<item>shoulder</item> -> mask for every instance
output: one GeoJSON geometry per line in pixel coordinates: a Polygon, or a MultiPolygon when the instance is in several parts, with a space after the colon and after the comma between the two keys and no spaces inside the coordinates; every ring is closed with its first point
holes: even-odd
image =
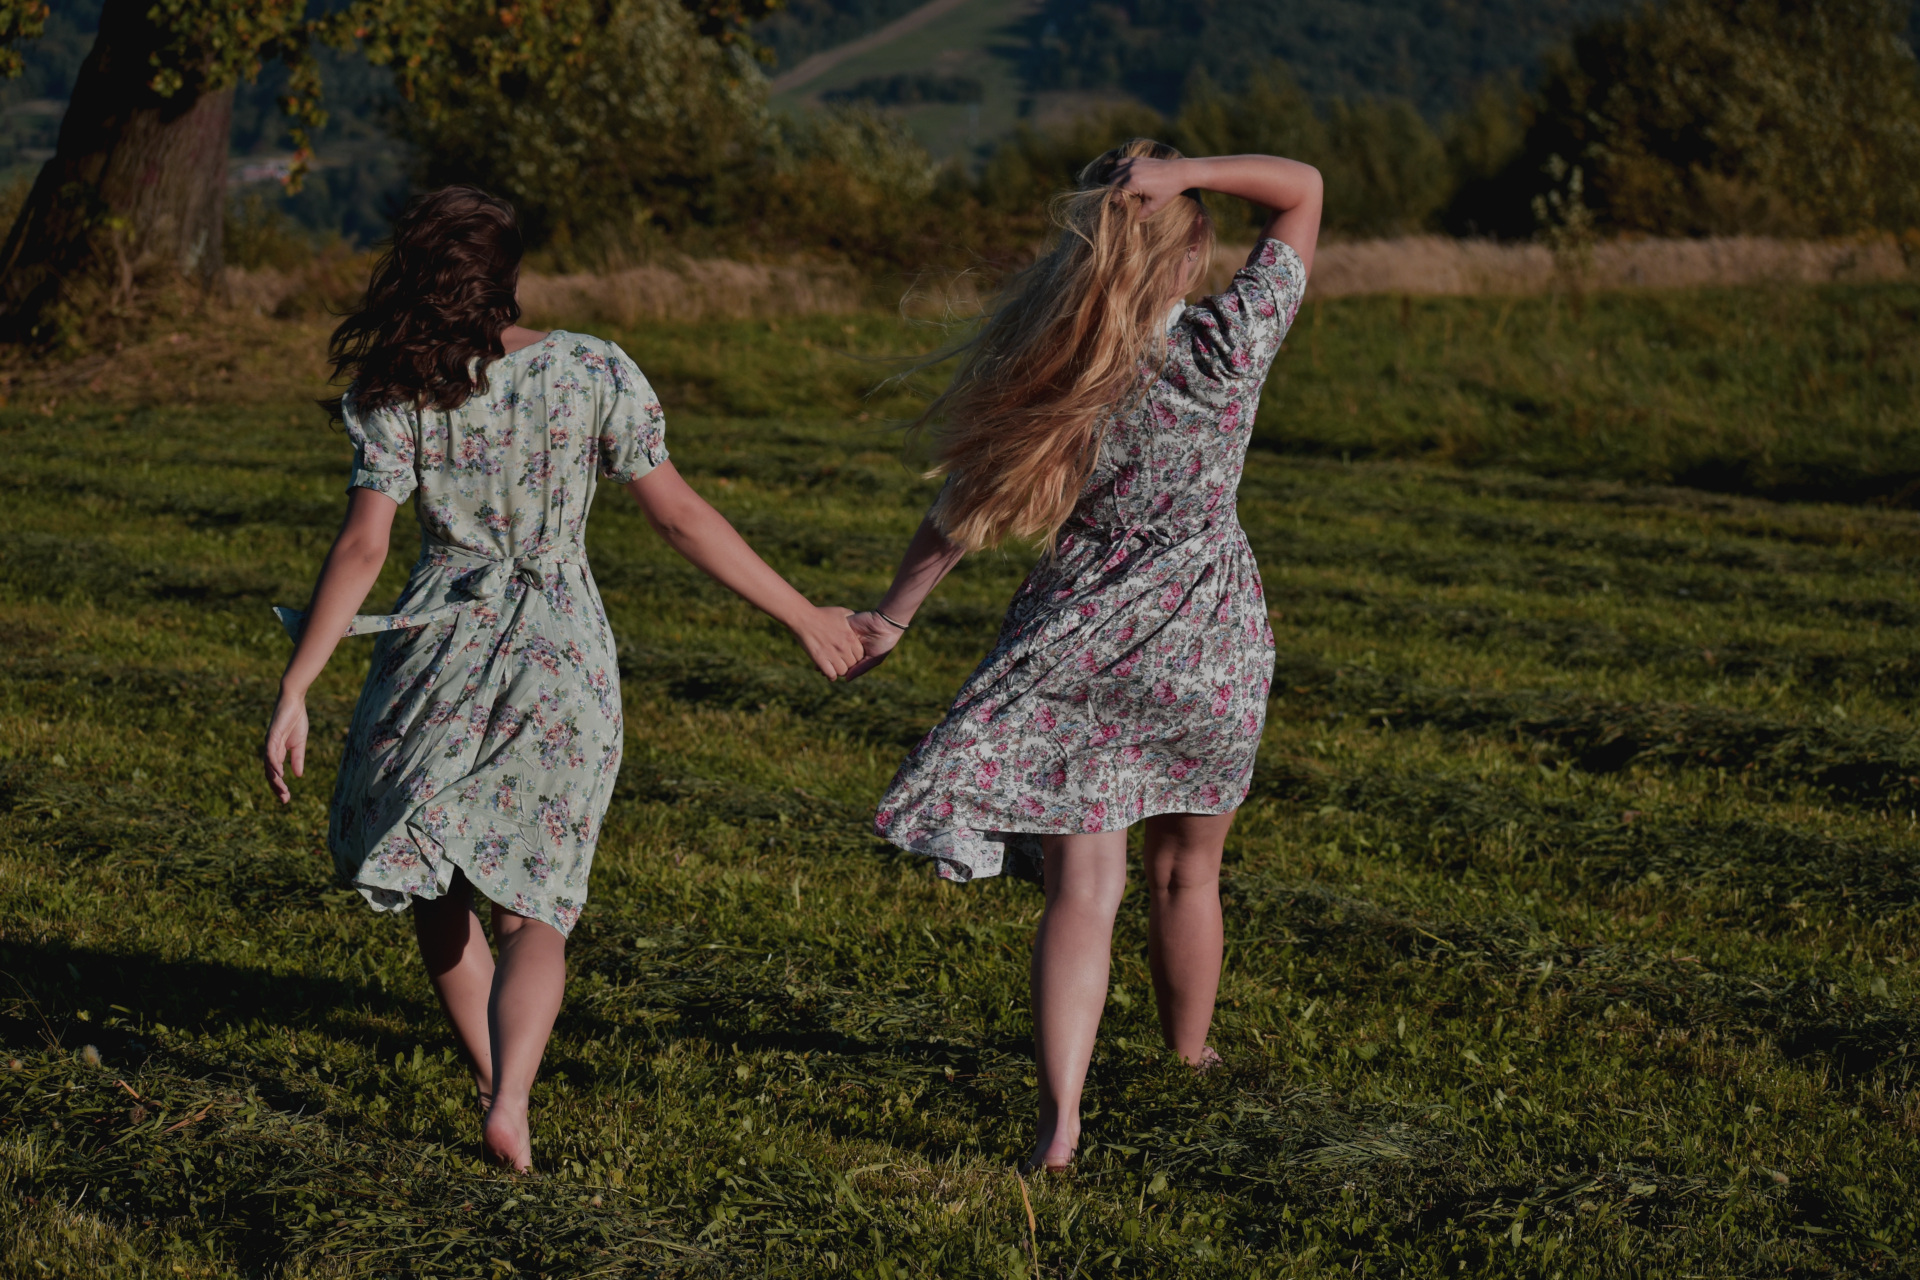
{"type": "Polygon", "coordinates": [[[550,337],[557,340],[554,348],[579,369],[588,380],[602,384],[612,391],[624,394],[636,392],[652,394],[647,380],[635,361],[615,342],[593,335],[557,330],[550,337]]]}
{"type": "Polygon", "coordinates": [[[1256,244],[1247,264],[1242,270],[1281,275],[1290,279],[1303,279],[1305,274],[1303,265],[1296,251],[1283,241],[1269,237],[1261,240],[1256,244]]]}
{"type": "Polygon", "coordinates": [[[342,423],[349,436],[357,442],[362,442],[370,436],[385,436],[409,429],[417,415],[409,405],[385,404],[370,408],[365,405],[362,386],[356,382],[348,387],[341,397],[340,410],[342,423]]]}

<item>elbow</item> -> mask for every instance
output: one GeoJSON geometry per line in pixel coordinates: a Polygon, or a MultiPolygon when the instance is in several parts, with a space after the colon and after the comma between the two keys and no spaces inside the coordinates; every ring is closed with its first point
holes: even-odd
{"type": "Polygon", "coordinates": [[[336,544],[335,555],[344,566],[376,572],[383,567],[389,551],[389,540],[385,537],[360,536],[343,538],[336,544]]]}
{"type": "Polygon", "coordinates": [[[694,535],[702,515],[711,509],[699,503],[687,502],[666,502],[644,506],[645,516],[653,529],[671,545],[680,546],[694,535]]]}

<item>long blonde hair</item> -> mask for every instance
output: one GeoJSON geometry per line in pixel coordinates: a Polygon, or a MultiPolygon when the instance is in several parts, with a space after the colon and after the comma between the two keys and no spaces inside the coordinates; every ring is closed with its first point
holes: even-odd
{"type": "Polygon", "coordinates": [[[1139,137],[1101,155],[1080,173],[1077,189],[1054,198],[1051,210],[1058,231],[1042,257],[1011,280],[990,308],[978,334],[958,349],[963,365],[915,425],[932,424],[934,474],[949,477],[932,515],[947,539],[970,550],[998,544],[1009,537],[1037,538],[1050,548],[1095,465],[1107,424],[1151,384],[1166,356],[1165,318],[1182,282],[1188,248],[1198,240],[1199,258],[1192,279],[1203,278],[1212,246],[1212,225],[1197,198],[1177,199],[1145,221],[1136,216],[1141,197],[1116,186],[1124,162],[1132,158],[1175,159],[1177,149],[1139,137]]]}

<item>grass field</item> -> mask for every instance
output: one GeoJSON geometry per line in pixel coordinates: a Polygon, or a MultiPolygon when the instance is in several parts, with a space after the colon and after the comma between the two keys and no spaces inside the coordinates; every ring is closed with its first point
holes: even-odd
{"type": "MultiPolygon", "coordinates": [[[[1920,979],[1919,689],[1920,519],[1903,506],[1780,504],[1753,493],[1896,499],[1916,474],[1911,286],[1595,298],[1579,320],[1553,302],[1333,300],[1305,312],[1274,377],[1240,503],[1272,600],[1280,668],[1256,786],[1228,848],[1228,967],[1215,1039],[1228,1068],[1195,1079],[1157,1046],[1139,903],[1127,904],[1077,1174],[1021,1185],[1008,1170],[1032,1123],[1024,965],[1039,895],[1017,882],[951,887],[864,834],[872,799],[989,642],[1025,562],[1011,553],[963,563],[891,663],[850,688],[821,684],[772,628],[662,549],[621,494],[603,495],[589,544],[622,647],[629,750],[534,1118],[539,1176],[512,1180],[478,1163],[476,1108],[402,921],[367,913],[321,854],[332,746],[344,731],[366,650],[349,646],[313,698],[318,760],[288,812],[269,809],[252,754],[286,648],[267,606],[301,600],[340,513],[347,446],[308,409],[311,331],[263,322],[242,335],[196,330],[122,362],[165,383],[100,372],[87,391],[18,384],[0,419],[10,450],[0,568],[0,1276],[1408,1276],[1899,1276],[1920,1269],[1920,979]]],[[[929,495],[885,426],[911,399],[858,396],[880,366],[847,357],[926,341],[877,314],[620,333],[665,394],[678,464],[803,591],[860,606],[875,598],[929,495]]],[[[398,546],[379,597],[397,589],[412,549],[398,546]]]]}

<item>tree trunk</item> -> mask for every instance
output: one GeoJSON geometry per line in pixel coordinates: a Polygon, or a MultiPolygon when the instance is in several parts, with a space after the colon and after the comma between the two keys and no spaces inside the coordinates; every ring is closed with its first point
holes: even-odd
{"type": "Polygon", "coordinates": [[[140,289],[183,281],[202,293],[216,282],[221,268],[226,171],[233,89],[208,90],[191,79],[167,98],[151,89],[152,54],[161,49],[167,33],[149,20],[150,0],[105,0],[94,46],[80,69],[53,158],[45,163],[0,254],[0,340],[47,343],[92,327],[97,315],[127,314],[140,289]]]}

